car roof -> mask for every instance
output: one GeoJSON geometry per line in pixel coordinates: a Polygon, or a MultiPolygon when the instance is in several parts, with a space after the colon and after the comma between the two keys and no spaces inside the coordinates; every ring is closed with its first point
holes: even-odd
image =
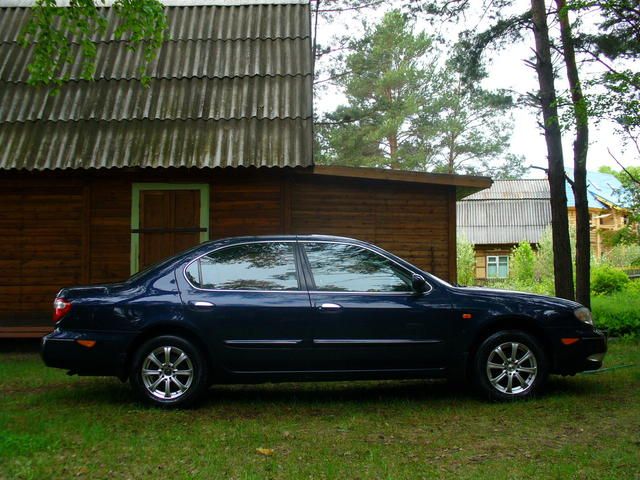
{"type": "Polygon", "coordinates": [[[356,243],[367,244],[364,241],[348,237],[317,234],[305,234],[303,235],[275,235],[253,236],[246,236],[230,237],[213,240],[202,244],[203,245],[210,245],[222,243],[226,243],[230,244],[239,243],[259,241],[290,241],[294,240],[303,241],[332,241],[356,243]]]}

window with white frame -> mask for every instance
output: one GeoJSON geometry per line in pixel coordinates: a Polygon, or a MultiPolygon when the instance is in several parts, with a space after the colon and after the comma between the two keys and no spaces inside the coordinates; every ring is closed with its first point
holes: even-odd
{"type": "Polygon", "coordinates": [[[501,255],[499,256],[487,256],[487,278],[507,278],[509,274],[509,256],[505,255],[501,255]]]}

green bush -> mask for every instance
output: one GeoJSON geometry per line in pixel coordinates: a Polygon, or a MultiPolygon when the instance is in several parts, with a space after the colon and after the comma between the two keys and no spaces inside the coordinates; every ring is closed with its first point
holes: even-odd
{"type": "Polygon", "coordinates": [[[636,266],[640,264],[640,245],[636,244],[623,244],[615,246],[605,253],[600,260],[601,263],[616,267],[623,267],[636,266]]]}
{"type": "Polygon", "coordinates": [[[539,281],[532,280],[524,282],[519,282],[510,278],[508,279],[495,279],[487,280],[483,285],[489,288],[493,288],[531,293],[550,296],[554,296],[554,282],[552,278],[545,278],[539,281]]]}
{"type": "Polygon", "coordinates": [[[514,249],[511,256],[510,277],[518,283],[533,283],[534,274],[535,254],[529,242],[524,241],[519,243],[514,249]]]}
{"type": "Polygon", "coordinates": [[[595,323],[597,327],[607,329],[610,336],[636,336],[640,335],[640,290],[635,286],[632,288],[628,288],[621,292],[608,296],[594,296],[592,299],[592,310],[595,323]]]}
{"type": "Polygon", "coordinates": [[[526,284],[518,284],[516,290],[524,291],[537,294],[551,296],[555,296],[555,287],[553,278],[546,277],[539,280],[540,281],[533,282],[526,284]]]}
{"type": "Polygon", "coordinates": [[[534,268],[534,282],[549,281],[553,284],[554,266],[554,261],[552,243],[552,233],[549,226],[543,233],[539,241],[538,248],[535,255],[534,268]]]}
{"type": "Polygon", "coordinates": [[[629,295],[636,296],[640,298],[640,279],[633,279],[635,280],[631,280],[626,284],[625,289],[625,290],[629,295]]]}
{"type": "Polygon", "coordinates": [[[593,268],[591,272],[591,290],[594,295],[610,295],[616,292],[620,292],[629,282],[629,279],[625,273],[615,268],[606,265],[602,265],[593,268]]]}
{"type": "Polygon", "coordinates": [[[457,282],[461,285],[473,285],[475,282],[475,251],[473,246],[465,237],[459,237],[457,240],[457,282]]]}

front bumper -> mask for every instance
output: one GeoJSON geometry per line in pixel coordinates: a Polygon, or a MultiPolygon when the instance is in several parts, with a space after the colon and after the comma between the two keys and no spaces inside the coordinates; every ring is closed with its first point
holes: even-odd
{"type": "Polygon", "coordinates": [[[126,373],[126,362],[128,347],[134,334],[124,333],[85,332],[56,330],[50,334],[44,337],[41,342],[41,355],[44,362],[49,367],[65,369],[74,374],[85,375],[99,375],[123,377],[126,373]],[[94,340],[96,345],[89,347],[79,344],[78,340],[94,340]]]}
{"type": "Polygon", "coordinates": [[[607,339],[606,335],[598,330],[594,330],[590,335],[579,337],[578,341],[569,345],[565,345],[559,338],[555,350],[555,359],[553,373],[568,375],[572,375],[584,371],[596,370],[602,367],[604,357],[607,351],[607,339]]]}

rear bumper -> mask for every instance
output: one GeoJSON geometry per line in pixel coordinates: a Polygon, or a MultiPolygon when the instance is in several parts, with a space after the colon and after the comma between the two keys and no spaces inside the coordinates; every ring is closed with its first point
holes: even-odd
{"type": "Polygon", "coordinates": [[[603,360],[607,351],[607,339],[605,334],[596,329],[591,335],[579,338],[577,342],[570,345],[564,345],[559,339],[555,350],[556,352],[553,373],[568,375],[572,375],[579,372],[599,369],[603,365],[603,360]]]}
{"type": "Polygon", "coordinates": [[[126,366],[127,348],[134,334],[124,333],[82,332],[57,330],[42,338],[41,345],[41,355],[44,362],[49,367],[65,369],[72,373],[82,375],[99,375],[123,377],[126,373],[126,366]],[[95,345],[89,348],[78,343],[78,340],[95,340],[95,345]]]}

